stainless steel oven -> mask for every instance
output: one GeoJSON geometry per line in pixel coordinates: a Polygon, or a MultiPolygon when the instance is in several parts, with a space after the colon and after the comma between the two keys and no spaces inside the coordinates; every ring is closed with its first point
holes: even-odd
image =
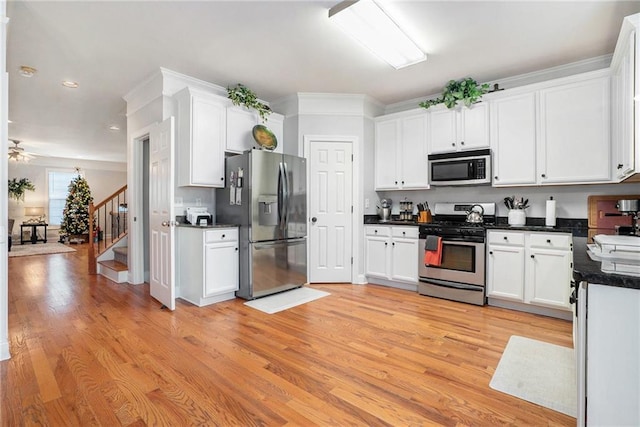
{"type": "MultiPolygon", "coordinates": [[[[419,276],[418,293],[429,296],[442,298],[479,305],[484,305],[486,300],[485,253],[485,229],[483,224],[467,224],[462,213],[466,211],[460,207],[474,204],[448,204],[436,204],[435,210],[436,214],[434,223],[420,226],[419,237],[422,250],[426,250],[426,240],[429,235],[440,237],[442,241],[442,256],[440,265],[425,265],[423,257],[419,262],[419,276]]],[[[490,222],[495,220],[495,204],[491,203],[481,204],[487,213],[484,220],[490,222]]]]}

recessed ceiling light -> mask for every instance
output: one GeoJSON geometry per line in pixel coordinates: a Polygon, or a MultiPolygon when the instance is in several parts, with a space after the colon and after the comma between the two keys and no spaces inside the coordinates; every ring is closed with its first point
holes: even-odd
{"type": "Polygon", "coordinates": [[[28,66],[24,66],[24,65],[20,67],[20,71],[19,71],[21,76],[26,77],[28,78],[33,76],[37,71],[35,68],[28,66]]]}
{"type": "Polygon", "coordinates": [[[109,125],[109,130],[114,131],[119,131],[120,129],[120,127],[116,125],[111,125],[110,127],[109,125]]]}
{"type": "Polygon", "coordinates": [[[73,81],[66,80],[62,82],[62,85],[68,88],[78,88],[79,86],[79,84],[78,83],[73,81]]]}

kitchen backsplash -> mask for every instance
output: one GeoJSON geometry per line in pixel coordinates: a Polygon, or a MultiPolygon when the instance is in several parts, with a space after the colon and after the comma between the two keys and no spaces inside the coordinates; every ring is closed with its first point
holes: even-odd
{"type": "Polygon", "coordinates": [[[376,208],[381,198],[391,198],[393,202],[392,214],[399,214],[399,202],[405,198],[416,203],[427,201],[431,207],[437,202],[496,202],[498,216],[507,216],[508,210],[503,203],[503,199],[508,196],[524,197],[529,200],[530,207],[526,210],[527,217],[545,217],[546,202],[551,195],[556,201],[556,216],[563,218],[588,218],[588,208],[587,199],[589,195],[624,194],[637,194],[640,184],[636,183],[626,184],[587,185],[495,188],[490,186],[448,187],[435,187],[429,190],[376,192],[379,199],[370,200],[368,209],[364,209],[364,214],[376,214],[376,208]]]}

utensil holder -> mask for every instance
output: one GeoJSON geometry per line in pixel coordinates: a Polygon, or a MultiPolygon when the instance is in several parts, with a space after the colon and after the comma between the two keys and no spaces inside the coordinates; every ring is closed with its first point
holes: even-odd
{"type": "Polygon", "coordinates": [[[522,209],[511,209],[508,213],[508,224],[514,226],[522,226],[526,224],[526,214],[524,210],[522,209]]]}

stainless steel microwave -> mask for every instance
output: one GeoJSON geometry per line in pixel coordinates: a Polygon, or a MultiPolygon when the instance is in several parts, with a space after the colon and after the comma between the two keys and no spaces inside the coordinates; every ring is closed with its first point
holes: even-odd
{"type": "Polygon", "coordinates": [[[432,154],[428,156],[429,180],[430,185],[434,186],[441,185],[451,186],[460,185],[468,185],[491,184],[491,153],[490,149],[482,149],[480,150],[474,150],[449,153],[432,154]]]}

